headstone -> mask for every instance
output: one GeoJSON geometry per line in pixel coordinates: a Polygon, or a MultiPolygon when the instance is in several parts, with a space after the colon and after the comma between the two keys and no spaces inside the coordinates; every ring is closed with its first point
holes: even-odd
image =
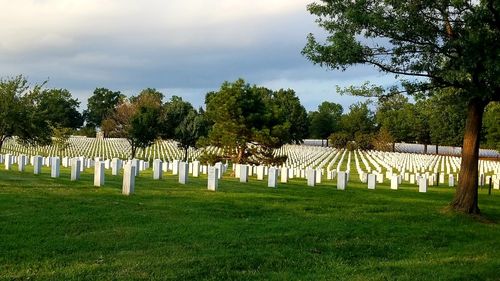
{"type": "Polygon", "coordinates": [[[283,183],[287,183],[288,181],[289,174],[288,173],[289,169],[285,167],[282,167],[281,169],[281,173],[280,182],[283,183]]]}
{"type": "Polygon", "coordinates": [[[135,175],[136,177],[139,176],[140,168],[139,169],[140,164],[140,160],[138,159],[131,159],[133,160],[129,160],[131,161],[131,165],[136,168],[133,170],[135,171],[135,175]]]}
{"type": "Polygon", "coordinates": [[[192,173],[193,177],[197,178],[199,177],[200,167],[200,162],[198,161],[193,161],[192,164],[192,173]]]}
{"type": "Polygon", "coordinates": [[[384,175],[382,174],[377,174],[377,175],[376,179],[377,177],[377,182],[382,184],[384,181],[384,175]]]}
{"type": "Polygon", "coordinates": [[[316,169],[316,182],[317,184],[321,183],[322,177],[322,169],[316,169]]]}
{"type": "Polygon", "coordinates": [[[18,165],[18,169],[20,172],[24,172],[27,159],[27,156],[25,155],[21,155],[17,157],[19,157],[18,165]]]}
{"type": "Polygon", "coordinates": [[[340,172],[337,172],[337,189],[340,190],[344,190],[346,189],[347,181],[347,173],[342,171],[338,171],[340,172]]]}
{"type": "Polygon", "coordinates": [[[264,166],[257,166],[257,180],[263,180],[264,178],[264,166]]]}
{"type": "Polygon", "coordinates": [[[53,157],[51,163],[51,177],[54,178],[58,178],[60,173],[60,158],[58,157],[53,157]]]}
{"type": "Polygon", "coordinates": [[[105,172],[104,174],[105,169],[105,165],[103,161],[97,161],[99,162],[95,162],[94,173],[94,186],[98,186],[99,187],[104,185],[105,177],[105,172]]]}
{"type": "Polygon", "coordinates": [[[241,171],[240,165],[242,164],[233,164],[234,175],[236,179],[237,178],[241,179],[240,176],[240,169],[241,171]]]}
{"type": "Polygon", "coordinates": [[[240,182],[246,183],[247,181],[248,183],[248,176],[249,166],[244,164],[240,164],[242,165],[236,165],[237,169],[239,168],[239,176],[240,182]]]}
{"type": "Polygon", "coordinates": [[[178,182],[181,184],[186,184],[188,181],[189,167],[188,163],[184,162],[179,162],[179,177],[178,182]]]}
{"type": "Polygon", "coordinates": [[[278,172],[276,168],[272,167],[271,166],[268,170],[268,187],[276,188],[277,186],[278,172]]]}
{"type": "Polygon", "coordinates": [[[218,174],[219,172],[217,168],[213,166],[209,166],[211,167],[208,167],[208,181],[207,186],[208,190],[215,191],[217,191],[218,187],[218,174]]]}
{"type": "Polygon", "coordinates": [[[395,175],[394,174],[391,178],[391,189],[393,190],[397,190],[399,186],[399,176],[395,175]]]}
{"type": "Polygon", "coordinates": [[[132,165],[132,163],[128,162],[124,167],[124,171],[122,189],[122,194],[127,195],[134,193],[135,185],[135,173],[136,175],[135,169],[136,167],[132,165]]]}
{"type": "Polygon", "coordinates": [[[313,187],[315,186],[316,182],[316,170],[312,169],[313,168],[308,168],[307,171],[307,185],[313,187]]]}
{"type": "Polygon", "coordinates": [[[41,174],[42,167],[43,163],[43,157],[41,156],[34,156],[33,160],[34,162],[34,174],[41,174]]]}
{"type": "Polygon", "coordinates": [[[410,174],[410,184],[415,184],[415,174],[410,174]]]}
{"type": "Polygon", "coordinates": [[[122,166],[122,160],[121,160],[117,158],[113,158],[111,162],[112,175],[114,176],[118,175],[120,170],[121,170],[122,166]]]}
{"type": "Polygon", "coordinates": [[[80,172],[81,160],[78,158],[73,158],[71,161],[71,181],[74,181],[79,180],[80,176],[80,172]]]}
{"type": "Polygon", "coordinates": [[[159,159],[155,159],[153,162],[153,179],[158,180],[162,178],[162,172],[163,174],[162,165],[162,161],[159,159]]]}
{"type": "Polygon", "coordinates": [[[6,154],[5,157],[5,161],[4,166],[5,164],[5,170],[10,170],[11,168],[11,157],[13,157],[9,154],[6,154]]]}
{"type": "Polygon", "coordinates": [[[172,170],[172,174],[174,175],[178,175],[179,165],[180,161],[178,160],[174,160],[173,163],[172,170]]]}
{"type": "Polygon", "coordinates": [[[455,185],[454,175],[452,174],[450,174],[449,177],[449,181],[448,183],[449,187],[454,187],[455,185]]]}
{"type": "Polygon", "coordinates": [[[368,189],[376,189],[377,175],[373,174],[368,174],[367,183],[368,181],[368,189]]]}
{"type": "Polygon", "coordinates": [[[217,176],[218,174],[218,179],[221,179],[222,175],[224,172],[224,165],[220,162],[219,162],[215,164],[215,168],[216,167],[218,171],[217,176]]]}
{"type": "Polygon", "coordinates": [[[423,177],[420,177],[419,182],[419,192],[425,193],[426,192],[427,192],[428,185],[428,181],[426,177],[425,176],[421,176],[423,177]]]}

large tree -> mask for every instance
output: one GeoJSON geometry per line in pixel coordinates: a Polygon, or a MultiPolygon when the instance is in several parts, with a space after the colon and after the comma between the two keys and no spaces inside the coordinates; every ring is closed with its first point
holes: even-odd
{"type": "Polygon", "coordinates": [[[339,104],[325,101],[318,106],[318,110],[309,113],[309,127],[310,137],[313,138],[327,139],[332,133],[339,131],[340,127],[340,121],[343,111],[343,107],[339,104]]]}
{"type": "Polygon", "coordinates": [[[39,107],[43,118],[51,123],[51,125],[55,127],[77,129],[83,125],[83,116],[78,110],[80,102],[76,99],[74,99],[69,91],[65,89],[49,89],[42,92],[39,98],[39,107]]]}
{"type": "Polygon", "coordinates": [[[38,101],[42,91],[42,85],[38,85],[30,86],[26,78],[22,76],[0,79],[0,151],[1,151],[4,141],[16,135],[18,142],[31,145],[46,145],[51,143],[51,130],[48,121],[44,119],[39,106],[38,101]]]}
{"type": "Polygon", "coordinates": [[[113,111],[118,104],[126,97],[118,91],[115,92],[105,88],[96,88],[94,91],[92,96],[88,99],[87,110],[84,111],[84,115],[87,122],[87,127],[97,127],[101,126],[102,121],[108,117],[113,114],[113,111]]]}
{"type": "Polygon", "coordinates": [[[208,135],[205,143],[223,148],[227,157],[232,159],[236,163],[253,163],[257,162],[271,164],[277,164],[283,161],[283,158],[275,158],[272,153],[272,149],[287,143],[300,143],[307,133],[307,117],[306,112],[292,90],[281,90],[275,91],[262,87],[248,85],[242,78],[233,83],[225,82],[217,92],[208,93],[205,101],[207,108],[206,115],[209,121],[213,122],[213,126],[208,135]]]}
{"type": "Polygon", "coordinates": [[[392,1],[380,0],[348,1],[341,0],[323,0],[318,3],[309,4],[308,10],[318,17],[317,23],[329,34],[324,42],[318,41],[312,33],[303,52],[311,61],[330,68],[343,70],[352,65],[359,64],[371,65],[383,72],[390,73],[405,79],[401,85],[410,93],[428,94],[430,89],[443,88],[453,88],[456,102],[467,104],[467,118],[465,126],[459,184],[453,201],[451,205],[455,210],[467,213],[479,213],[478,201],[478,157],[481,126],[484,109],[489,102],[500,100],[500,57],[498,51],[500,47],[500,3],[496,0],[451,0],[419,1],[397,0],[392,1]]]}

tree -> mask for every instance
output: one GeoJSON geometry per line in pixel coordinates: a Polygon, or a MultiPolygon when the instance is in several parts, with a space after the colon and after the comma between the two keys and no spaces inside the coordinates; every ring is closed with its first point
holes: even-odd
{"type": "Polygon", "coordinates": [[[31,87],[26,79],[22,75],[17,77],[0,79],[0,152],[4,142],[9,138],[16,136],[18,142],[31,145],[47,145],[51,143],[51,129],[48,121],[43,118],[37,102],[41,94],[43,85],[35,85],[31,87]]]}
{"type": "Polygon", "coordinates": [[[394,139],[390,132],[385,128],[381,128],[379,132],[377,133],[373,139],[373,146],[375,150],[384,151],[392,151],[393,147],[394,139]]]}
{"type": "Polygon", "coordinates": [[[326,139],[333,133],[339,130],[340,126],[340,121],[343,111],[343,107],[339,104],[325,101],[319,105],[317,111],[310,112],[309,117],[309,132],[311,138],[320,139],[326,139]]]}
{"type": "Polygon", "coordinates": [[[84,111],[84,115],[87,122],[87,126],[92,127],[97,127],[101,125],[102,121],[108,117],[113,114],[113,110],[117,107],[116,106],[126,97],[118,91],[114,92],[108,89],[104,88],[96,88],[93,93],[93,94],[88,100],[87,110],[84,111]]]}
{"type": "Polygon", "coordinates": [[[236,163],[271,163],[276,164],[285,160],[272,154],[273,149],[287,143],[300,143],[307,134],[307,114],[293,90],[283,90],[273,91],[266,88],[247,84],[242,78],[232,83],[224,82],[218,92],[208,93],[206,97],[206,115],[209,121],[213,123],[213,127],[209,132],[207,138],[202,139],[203,143],[223,148],[227,158],[231,158],[236,163]]]}
{"type": "Polygon", "coordinates": [[[188,113],[185,117],[178,125],[175,130],[174,138],[173,139],[178,142],[178,146],[184,150],[183,162],[188,160],[188,149],[191,147],[196,147],[198,140],[202,137],[207,135],[209,127],[208,123],[204,116],[193,109],[188,113]]]}
{"type": "Polygon", "coordinates": [[[368,102],[359,102],[354,104],[349,107],[349,112],[341,116],[341,131],[347,133],[349,140],[354,140],[356,133],[370,134],[375,131],[375,127],[374,114],[368,107],[368,102]]]}
{"type": "MultiPolygon", "coordinates": [[[[432,93],[430,89],[441,89],[452,88],[455,95],[455,102],[467,104],[467,116],[464,134],[460,180],[454,199],[451,205],[453,209],[467,213],[479,213],[477,188],[478,184],[478,157],[481,126],[484,109],[489,102],[500,100],[500,57],[498,53],[500,45],[500,4],[494,0],[473,1],[463,0],[410,1],[402,0],[389,1],[379,0],[351,1],[336,0],[322,0],[321,3],[310,4],[307,9],[318,18],[317,23],[329,34],[325,42],[319,42],[311,33],[303,52],[312,62],[334,69],[344,70],[349,66],[357,64],[371,65],[383,72],[393,74],[398,78],[403,77],[401,85],[410,94],[425,95],[432,93]]],[[[389,92],[402,91],[400,87],[392,87],[389,92]]],[[[381,95],[380,87],[372,95],[381,95]]]]}
{"type": "Polygon", "coordinates": [[[415,120],[411,119],[413,114],[411,113],[412,105],[408,103],[408,98],[401,94],[393,94],[395,95],[380,97],[378,101],[375,117],[376,122],[379,128],[385,130],[393,137],[394,141],[392,145],[392,151],[395,151],[395,142],[401,141],[405,141],[405,142],[413,140],[412,131],[415,120]]]}
{"type": "Polygon", "coordinates": [[[500,151],[500,102],[495,102],[489,104],[486,109],[484,116],[483,123],[484,129],[486,133],[485,136],[485,144],[488,148],[495,149],[500,151]]]}
{"type": "Polygon", "coordinates": [[[73,99],[70,92],[65,89],[50,89],[42,91],[39,97],[38,104],[42,118],[48,121],[52,126],[60,128],[66,128],[77,129],[83,125],[83,116],[78,110],[80,103],[77,99],[73,99]]]}

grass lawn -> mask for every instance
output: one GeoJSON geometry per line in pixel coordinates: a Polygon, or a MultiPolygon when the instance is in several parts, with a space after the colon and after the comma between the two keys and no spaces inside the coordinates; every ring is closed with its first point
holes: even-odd
{"type": "Polygon", "coordinates": [[[418,193],[416,186],[403,185],[398,191],[391,191],[387,184],[368,191],[365,184],[350,183],[346,191],[336,191],[334,183],[324,183],[312,188],[306,186],[305,180],[294,180],[275,189],[267,188],[267,182],[259,182],[253,178],[245,185],[233,179],[219,181],[219,193],[206,191],[206,178],[193,179],[185,186],[178,184],[173,176],[154,182],[149,171],[136,178],[136,193],[129,197],[121,195],[121,178],[107,174],[105,187],[94,188],[91,171],[85,172],[79,182],[69,182],[69,170],[63,168],[60,179],[52,179],[47,168],[39,175],[33,175],[29,167],[25,173],[0,170],[0,280],[272,280],[500,280],[500,193],[495,189],[490,197],[485,189],[480,191],[480,207],[485,217],[479,219],[442,211],[453,196],[453,189],[446,187],[430,187],[427,194],[418,193]]]}

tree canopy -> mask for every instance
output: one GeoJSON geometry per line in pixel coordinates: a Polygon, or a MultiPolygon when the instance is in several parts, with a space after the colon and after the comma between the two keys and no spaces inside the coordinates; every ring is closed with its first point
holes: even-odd
{"type": "Polygon", "coordinates": [[[120,91],[115,92],[105,88],[96,88],[94,91],[92,96],[88,99],[87,110],[84,111],[84,115],[87,122],[87,126],[92,127],[100,127],[103,120],[110,116],[113,112],[114,108],[126,97],[120,93],[120,91]]]}
{"type": "MultiPolygon", "coordinates": [[[[303,52],[312,62],[329,68],[345,70],[349,66],[357,64],[365,64],[373,66],[383,72],[390,73],[401,79],[401,84],[390,88],[388,92],[402,91],[417,95],[428,95],[434,93],[436,89],[452,89],[455,101],[467,105],[467,119],[465,128],[459,186],[451,206],[456,210],[468,213],[480,213],[477,202],[478,172],[478,157],[481,125],[484,108],[489,102],[500,100],[500,57],[498,53],[500,45],[500,4],[494,0],[473,1],[465,0],[410,1],[402,0],[391,1],[379,0],[351,1],[337,0],[323,0],[318,3],[309,4],[308,10],[317,17],[317,24],[327,32],[326,40],[319,42],[314,35],[310,34],[303,52]]],[[[369,95],[377,95],[386,94],[377,86],[369,95]]]]}

